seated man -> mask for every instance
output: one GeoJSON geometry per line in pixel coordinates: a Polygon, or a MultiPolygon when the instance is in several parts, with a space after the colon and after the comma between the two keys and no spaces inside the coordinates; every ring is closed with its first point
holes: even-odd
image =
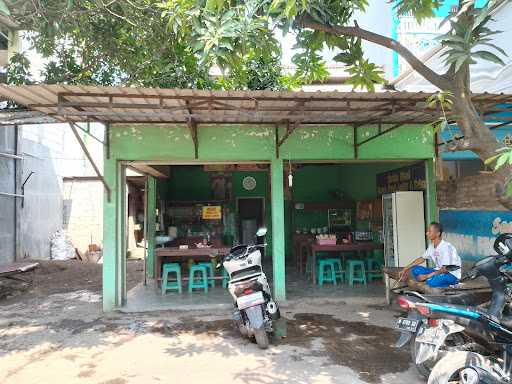
{"type": "Polygon", "coordinates": [[[445,287],[457,284],[461,277],[461,268],[449,273],[444,266],[453,265],[461,267],[461,260],[454,246],[448,242],[442,239],[442,235],[443,229],[441,224],[436,222],[432,222],[426,234],[431,243],[423,256],[416,259],[402,270],[400,274],[400,280],[405,279],[408,275],[415,280],[420,282],[424,282],[431,287],[445,287]],[[427,268],[419,265],[428,259],[433,261],[435,268],[427,268]]]}

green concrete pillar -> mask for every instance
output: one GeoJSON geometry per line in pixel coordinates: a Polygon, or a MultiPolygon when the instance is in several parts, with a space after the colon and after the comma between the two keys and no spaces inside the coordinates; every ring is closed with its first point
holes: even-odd
{"type": "Polygon", "coordinates": [[[435,159],[433,158],[425,161],[426,179],[426,205],[427,209],[426,216],[427,224],[433,221],[439,220],[439,216],[437,206],[436,186],[435,163],[435,159]]]}
{"type": "Polygon", "coordinates": [[[108,200],[106,192],[103,197],[103,310],[107,312],[113,310],[121,305],[123,301],[126,274],[123,273],[126,263],[126,257],[122,258],[120,256],[123,246],[122,238],[124,240],[122,229],[124,220],[122,214],[125,198],[125,188],[122,187],[124,178],[121,171],[122,167],[113,159],[105,159],[103,172],[105,179],[111,190],[110,200],[108,200]]]}
{"type": "Polygon", "coordinates": [[[127,254],[128,242],[127,219],[128,191],[126,181],[126,166],[118,163],[118,183],[117,181],[118,188],[117,219],[118,223],[117,228],[117,240],[118,244],[117,261],[117,276],[118,274],[117,283],[117,300],[118,306],[125,305],[127,296],[126,281],[126,272],[127,254]]]}
{"type": "Polygon", "coordinates": [[[155,278],[154,273],[154,260],[155,240],[156,218],[156,180],[153,176],[148,176],[147,185],[146,197],[147,209],[147,228],[146,232],[147,238],[147,255],[146,266],[147,276],[151,278],[155,278]]]}
{"type": "Polygon", "coordinates": [[[284,208],[283,172],[283,163],[281,159],[272,159],[271,164],[271,197],[272,219],[272,248],[273,270],[273,280],[274,296],[276,300],[286,300],[285,267],[285,231],[284,208]]]}

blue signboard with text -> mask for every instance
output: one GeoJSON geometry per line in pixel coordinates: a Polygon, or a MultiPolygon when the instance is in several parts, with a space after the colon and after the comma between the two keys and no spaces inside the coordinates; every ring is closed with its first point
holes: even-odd
{"type": "Polygon", "coordinates": [[[495,253],[493,250],[493,244],[496,236],[502,233],[512,233],[512,211],[482,211],[460,210],[440,210],[440,222],[444,228],[444,238],[455,246],[464,261],[473,261],[478,259],[495,253]]]}

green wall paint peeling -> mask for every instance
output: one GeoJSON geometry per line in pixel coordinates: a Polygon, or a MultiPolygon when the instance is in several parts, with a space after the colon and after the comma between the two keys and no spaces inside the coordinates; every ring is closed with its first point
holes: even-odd
{"type": "MultiPolygon", "coordinates": [[[[135,128],[128,126],[111,126],[111,150],[114,158],[130,160],[179,160],[194,159],[194,148],[188,128],[183,126],[142,126],[135,128]]],[[[218,126],[201,125],[198,129],[199,159],[207,161],[221,161],[270,160],[275,154],[275,140],[274,127],[253,127],[246,125],[218,126]]],[[[353,126],[330,126],[303,126],[296,129],[283,144],[279,151],[282,158],[301,160],[345,160],[354,159],[353,136],[353,126]]],[[[432,131],[424,126],[405,125],[360,146],[358,151],[360,159],[421,159],[432,158],[434,138],[432,131]]],[[[364,140],[378,133],[378,127],[358,127],[358,142],[364,140]]],[[[285,135],[285,127],[279,127],[279,138],[285,135]]]]}

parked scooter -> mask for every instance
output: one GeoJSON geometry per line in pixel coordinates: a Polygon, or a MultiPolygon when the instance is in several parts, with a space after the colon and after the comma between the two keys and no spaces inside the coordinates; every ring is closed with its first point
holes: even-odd
{"type": "MultiPolygon", "coordinates": [[[[471,337],[472,343],[457,351],[450,351],[442,358],[435,365],[429,377],[429,383],[434,384],[441,383],[456,382],[468,384],[487,383],[510,383],[511,362],[510,345],[512,341],[512,316],[510,310],[510,292],[506,285],[512,281],[510,271],[506,265],[512,261],[512,234],[500,235],[496,240],[494,248],[499,255],[488,257],[477,262],[466,278],[473,279],[480,275],[486,277],[492,289],[492,297],[490,306],[486,310],[472,306],[434,303],[430,302],[407,302],[410,308],[420,313],[431,321],[442,318],[464,328],[462,333],[471,337]]],[[[434,345],[438,345],[440,341],[434,334],[430,342],[434,345]]]]}
{"type": "MultiPolygon", "coordinates": [[[[401,291],[397,301],[402,308],[408,311],[407,318],[400,317],[397,322],[397,328],[401,333],[400,337],[395,346],[400,348],[410,343],[411,358],[420,374],[426,378],[428,378],[432,369],[439,359],[448,351],[460,350],[468,347],[471,341],[470,337],[464,334],[464,328],[451,320],[445,319],[429,319],[421,313],[412,309],[411,303],[431,302],[464,305],[479,305],[488,301],[491,296],[490,289],[443,288],[438,294],[424,294],[414,291],[401,291]],[[435,343],[431,343],[434,338],[435,343]]],[[[458,270],[459,266],[446,266],[449,271],[458,270]]]]}
{"type": "MultiPolygon", "coordinates": [[[[252,245],[240,245],[233,247],[228,255],[224,257],[221,263],[229,275],[228,289],[234,300],[234,307],[233,318],[242,335],[250,338],[254,337],[259,347],[263,349],[267,348],[269,344],[269,334],[273,331],[272,322],[280,317],[278,305],[273,300],[267,279],[262,269],[262,250],[267,244],[256,244],[252,245]]],[[[256,232],[256,237],[262,237],[266,235],[266,228],[261,228],[256,232]]]]}

